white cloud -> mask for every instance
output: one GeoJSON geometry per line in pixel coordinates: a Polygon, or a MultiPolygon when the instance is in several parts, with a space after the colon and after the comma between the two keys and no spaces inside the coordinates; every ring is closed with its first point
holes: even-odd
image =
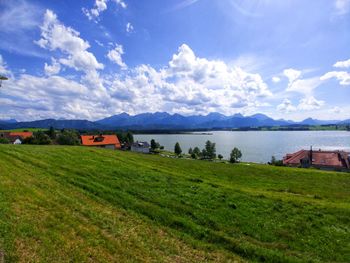
{"type": "Polygon", "coordinates": [[[335,8],[338,15],[344,15],[348,13],[350,9],[350,0],[335,0],[335,8]]]}
{"type": "Polygon", "coordinates": [[[134,29],[133,25],[129,22],[128,22],[126,26],[126,31],[129,33],[131,33],[134,29]]]}
{"type": "Polygon", "coordinates": [[[118,65],[123,69],[126,69],[127,67],[127,65],[123,62],[122,57],[123,53],[124,55],[123,47],[122,45],[116,44],[114,49],[108,51],[107,56],[109,60],[118,65]]]}
{"type": "Polygon", "coordinates": [[[293,69],[289,68],[291,69],[286,69],[283,71],[284,75],[288,78],[289,82],[292,83],[300,77],[302,72],[298,70],[293,69]]]}
{"type": "MultiPolygon", "coordinates": [[[[95,2],[94,7],[90,9],[90,10],[86,8],[82,8],[83,13],[87,16],[89,20],[93,20],[96,22],[101,13],[108,9],[107,2],[110,0],[95,0],[95,2]]],[[[113,0],[115,3],[125,9],[127,6],[125,2],[121,0],[113,0]]]]}
{"type": "Polygon", "coordinates": [[[312,96],[308,97],[307,97],[300,100],[298,107],[298,109],[303,110],[312,110],[319,109],[326,103],[323,101],[317,100],[312,96]]]}
{"type": "Polygon", "coordinates": [[[282,103],[277,106],[277,110],[281,112],[288,113],[295,111],[296,111],[296,108],[289,99],[284,99],[282,103]]]}
{"type": "MultiPolygon", "coordinates": [[[[11,85],[5,92],[9,99],[0,108],[0,112],[8,112],[8,117],[20,119],[57,118],[84,118],[93,120],[118,113],[123,111],[133,114],[144,112],[166,111],[171,113],[180,112],[190,112],[204,114],[215,111],[230,114],[238,112],[248,112],[267,104],[260,100],[272,95],[259,74],[251,74],[237,67],[230,67],[225,62],[218,60],[209,60],[197,57],[188,45],[182,45],[166,66],[157,70],[148,65],[141,65],[117,75],[102,75],[96,70],[89,70],[78,80],[69,80],[59,76],[36,77],[28,74],[23,74],[11,80],[11,85]],[[17,114],[19,106],[26,110],[26,114],[17,114]]],[[[85,42],[75,40],[68,50],[74,49],[79,50],[86,48],[85,42]]],[[[51,43],[51,38],[45,37],[43,45],[48,48],[59,46],[61,51],[61,45],[51,43]]]]}
{"type": "Polygon", "coordinates": [[[51,59],[52,63],[53,64],[49,65],[46,63],[44,64],[44,68],[45,74],[49,76],[51,75],[55,75],[59,73],[61,69],[61,67],[60,63],[58,63],[56,59],[53,58],[51,59]]]}
{"type": "Polygon", "coordinates": [[[319,77],[316,77],[304,79],[299,78],[302,76],[302,71],[297,70],[293,69],[285,69],[283,73],[289,80],[289,82],[286,91],[289,92],[297,92],[303,94],[307,96],[311,96],[314,89],[320,85],[321,81],[319,77]]]}
{"type": "Polygon", "coordinates": [[[275,83],[279,83],[281,81],[280,77],[274,76],[273,78],[272,76],[272,81],[275,83]]]}
{"type": "Polygon", "coordinates": [[[7,69],[7,65],[6,63],[3,59],[2,55],[0,53],[0,74],[8,74],[11,72],[7,69]]]}
{"type": "Polygon", "coordinates": [[[71,28],[64,25],[58,20],[56,15],[50,10],[46,10],[44,17],[44,21],[41,27],[41,39],[35,42],[41,47],[52,51],[56,50],[60,50],[67,57],[59,59],[60,63],[77,70],[86,72],[92,70],[103,69],[103,64],[99,63],[95,57],[92,53],[87,51],[90,46],[88,42],[84,40],[80,37],[80,33],[71,28]]]}
{"type": "Polygon", "coordinates": [[[127,3],[126,5],[125,1],[121,0],[114,0],[114,2],[115,2],[123,8],[125,8],[123,9],[127,8],[127,3]]]}
{"type": "Polygon", "coordinates": [[[350,59],[345,61],[340,61],[336,62],[333,66],[337,68],[349,68],[350,66],[350,59]]]}
{"type": "Polygon", "coordinates": [[[330,71],[332,72],[328,72],[322,76],[321,77],[320,79],[323,80],[327,80],[332,78],[336,78],[339,82],[340,85],[350,85],[350,74],[349,72],[341,71],[330,71]]]}
{"type": "Polygon", "coordinates": [[[337,113],[337,114],[341,112],[341,109],[338,107],[336,106],[332,108],[332,112],[337,113]]]}

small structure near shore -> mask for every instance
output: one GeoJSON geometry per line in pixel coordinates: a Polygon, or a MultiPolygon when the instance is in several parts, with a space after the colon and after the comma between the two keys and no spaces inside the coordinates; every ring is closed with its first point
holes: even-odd
{"type": "Polygon", "coordinates": [[[321,149],[316,151],[312,150],[312,146],[310,150],[301,150],[295,153],[291,154],[287,154],[283,159],[283,164],[287,166],[307,168],[312,167],[321,169],[326,170],[350,171],[350,153],[343,151],[322,151],[321,149]]]}
{"type": "Polygon", "coordinates": [[[131,151],[133,152],[146,153],[150,153],[150,146],[148,142],[137,142],[139,141],[132,143],[131,147],[131,151]]]}
{"type": "Polygon", "coordinates": [[[121,147],[121,145],[117,136],[115,135],[105,135],[99,134],[101,135],[81,135],[81,142],[83,146],[90,146],[104,148],[113,149],[113,150],[122,148],[121,147]]]}

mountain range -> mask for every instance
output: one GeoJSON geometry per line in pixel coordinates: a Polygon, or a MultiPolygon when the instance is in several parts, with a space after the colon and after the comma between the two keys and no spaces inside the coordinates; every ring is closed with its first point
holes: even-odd
{"type": "Polygon", "coordinates": [[[0,129],[29,128],[48,128],[52,126],[57,129],[69,128],[78,129],[86,129],[90,130],[97,129],[101,130],[114,129],[150,130],[184,130],[207,129],[218,129],[251,127],[274,126],[309,125],[344,124],[350,124],[350,119],[342,121],[338,120],[320,120],[308,118],[300,122],[296,122],[282,119],[276,120],[269,117],[263,114],[256,114],[249,116],[244,116],[240,114],[236,114],[231,116],[226,116],[219,113],[211,113],[207,115],[201,115],[185,116],[178,114],[171,114],[164,112],[157,112],[155,113],[144,113],[136,115],[131,115],[123,113],[102,119],[97,121],[79,120],[61,120],[49,119],[26,122],[18,122],[15,120],[0,120],[0,129]]]}

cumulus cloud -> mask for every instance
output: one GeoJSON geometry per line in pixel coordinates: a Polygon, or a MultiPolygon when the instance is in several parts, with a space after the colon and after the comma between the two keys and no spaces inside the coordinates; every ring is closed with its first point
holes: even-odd
{"type": "Polygon", "coordinates": [[[337,68],[349,68],[350,66],[350,59],[349,59],[345,61],[340,61],[336,62],[333,66],[337,68]]]}
{"type": "Polygon", "coordinates": [[[308,97],[301,99],[299,105],[298,104],[298,109],[303,110],[312,110],[319,109],[325,104],[324,101],[318,100],[313,97],[313,96],[309,96],[311,97],[308,97]]]}
{"type": "Polygon", "coordinates": [[[277,110],[281,112],[288,113],[295,111],[296,111],[297,108],[295,107],[289,99],[284,99],[282,103],[277,106],[277,110]]]}
{"type": "Polygon", "coordinates": [[[281,112],[288,113],[294,112],[298,110],[307,111],[319,109],[325,104],[325,102],[320,100],[315,99],[312,95],[308,97],[302,98],[297,106],[294,106],[292,102],[288,99],[284,99],[282,103],[277,106],[277,110],[281,112]]]}
{"type": "Polygon", "coordinates": [[[289,92],[297,92],[311,97],[313,90],[321,84],[321,81],[319,77],[316,77],[304,79],[301,78],[302,74],[302,71],[297,70],[293,69],[288,69],[284,70],[284,75],[288,78],[289,82],[286,91],[289,92]]]}
{"type": "Polygon", "coordinates": [[[280,77],[274,76],[273,78],[272,76],[272,81],[275,83],[279,83],[281,81],[280,77]]]}
{"type": "Polygon", "coordinates": [[[124,53],[123,46],[116,43],[114,49],[110,50],[109,51],[107,54],[107,58],[114,63],[118,65],[123,69],[126,69],[127,67],[127,65],[123,62],[122,57],[122,56],[124,53]]]}
{"type": "MultiPolygon", "coordinates": [[[[156,69],[148,65],[141,65],[119,74],[113,75],[102,75],[96,70],[87,71],[79,80],[69,80],[59,76],[36,77],[31,75],[23,74],[11,81],[11,88],[6,89],[6,95],[10,98],[6,105],[2,105],[0,110],[9,112],[8,117],[23,119],[32,119],[53,117],[58,118],[84,118],[93,120],[125,111],[131,114],[146,112],[165,111],[172,113],[177,112],[203,114],[216,111],[226,114],[231,114],[238,111],[245,112],[265,104],[261,100],[272,95],[260,75],[249,73],[237,67],[232,67],[220,60],[209,60],[197,57],[189,46],[183,44],[165,67],[156,69]],[[14,107],[9,104],[27,108],[26,113],[18,115],[18,111],[11,111],[14,107]]],[[[78,42],[85,47],[84,42],[78,42]]]]}
{"type": "Polygon", "coordinates": [[[332,72],[328,72],[322,76],[321,76],[320,80],[327,80],[332,78],[336,78],[339,82],[339,84],[344,86],[346,85],[350,85],[350,74],[349,72],[341,71],[330,71],[332,72]]]}
{"type": "MultiPolygon", "coordinates": [[[[90,9],[84,8],[82,8],[83,13],[87,16],[89,20],[96,20],[100,15],[100,14],[106,10],[107,10],[107,2],[110,0],[95,0],[95,2],[94,7],[90,9]]],[[[126,8],[127,6],[125,2],[121,0],[113,0],[113,2],[114,2],[123,8],[126,8]]]]}
{"type": "Polygon", "coordinates": [[[133,25],[129,22],[126,24],[126,31],[129,33],[131,33],[134,29],[133,25]]]}
{"type": "Polygon", "coordinates": [[[71,28],[64,25],[58,20],[56,14],[50,10],[46,10],[44,17],[44,21],[41,27],[41,37],[36,43],[41,47],[52,51],[57,50],[61,51],[65,56],[65,57],[58,60],[62,64],[75,69],[75,70],[87,72],[92,70],[103,69],[104,65],[98,62],[96,58],[92,53],[86,50],[90,47],[88,42],[84,40],[80,37],[80,33],[71,28]]]}
{"type": "Polygon", "coordinates": [[[59,73],[61,69],[61,67],[60,63],[58,63],[56,59],[52,58],[51,61],[52,61],[51,65],[50,65],[46,63],[44,65],[44,70],[46,75],[54,75],[59,73]]]}
{"type": "Polygon", "coordinates": [[[283,71],[284,75],[288,78],[289,82],[292,83],[300,77],[302,72],[298,70],[293,69],[289,68],[291,69],[286,69],[283,71]]]}

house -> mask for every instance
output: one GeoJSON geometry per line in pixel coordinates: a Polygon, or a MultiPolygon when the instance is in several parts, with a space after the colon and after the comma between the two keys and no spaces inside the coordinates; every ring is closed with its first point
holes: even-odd
{"type": "Polygon", "coordinates": [[[139,141],[132,143],[131,147],[131,151],[134,152],[146,153],[150,153],[150,146],[148,142],[137,142],[139,141]]]}
{"type": "Polygon", "coordinates": [[[33,136],[33,133],[31,132],[1,132],[0,134],[0,138],[5,138],[10,141],[11,144],[21,144],[23,140],[24,139],[33,136]]]}
{"type": "Polygon", "coordinates": [[[101,135],[81,135],[81,142],[83,146],[91,146],[103,148],[114,149],[120,149],[121,147],[118,137],[115,135],[105,135],[99,134],[101,135]]]}
{"type": "Polygon", "coordinates": [[[350,171],[350,153],[343,151],[323,151],[321,150],[315,151],[311,149],[309,150],[301,150],[295,153],[291,154],[287,154],[283,159],[283,164],[287,166],[309,168],[307,167],[312,167],[327,170],[350,171]]]}

